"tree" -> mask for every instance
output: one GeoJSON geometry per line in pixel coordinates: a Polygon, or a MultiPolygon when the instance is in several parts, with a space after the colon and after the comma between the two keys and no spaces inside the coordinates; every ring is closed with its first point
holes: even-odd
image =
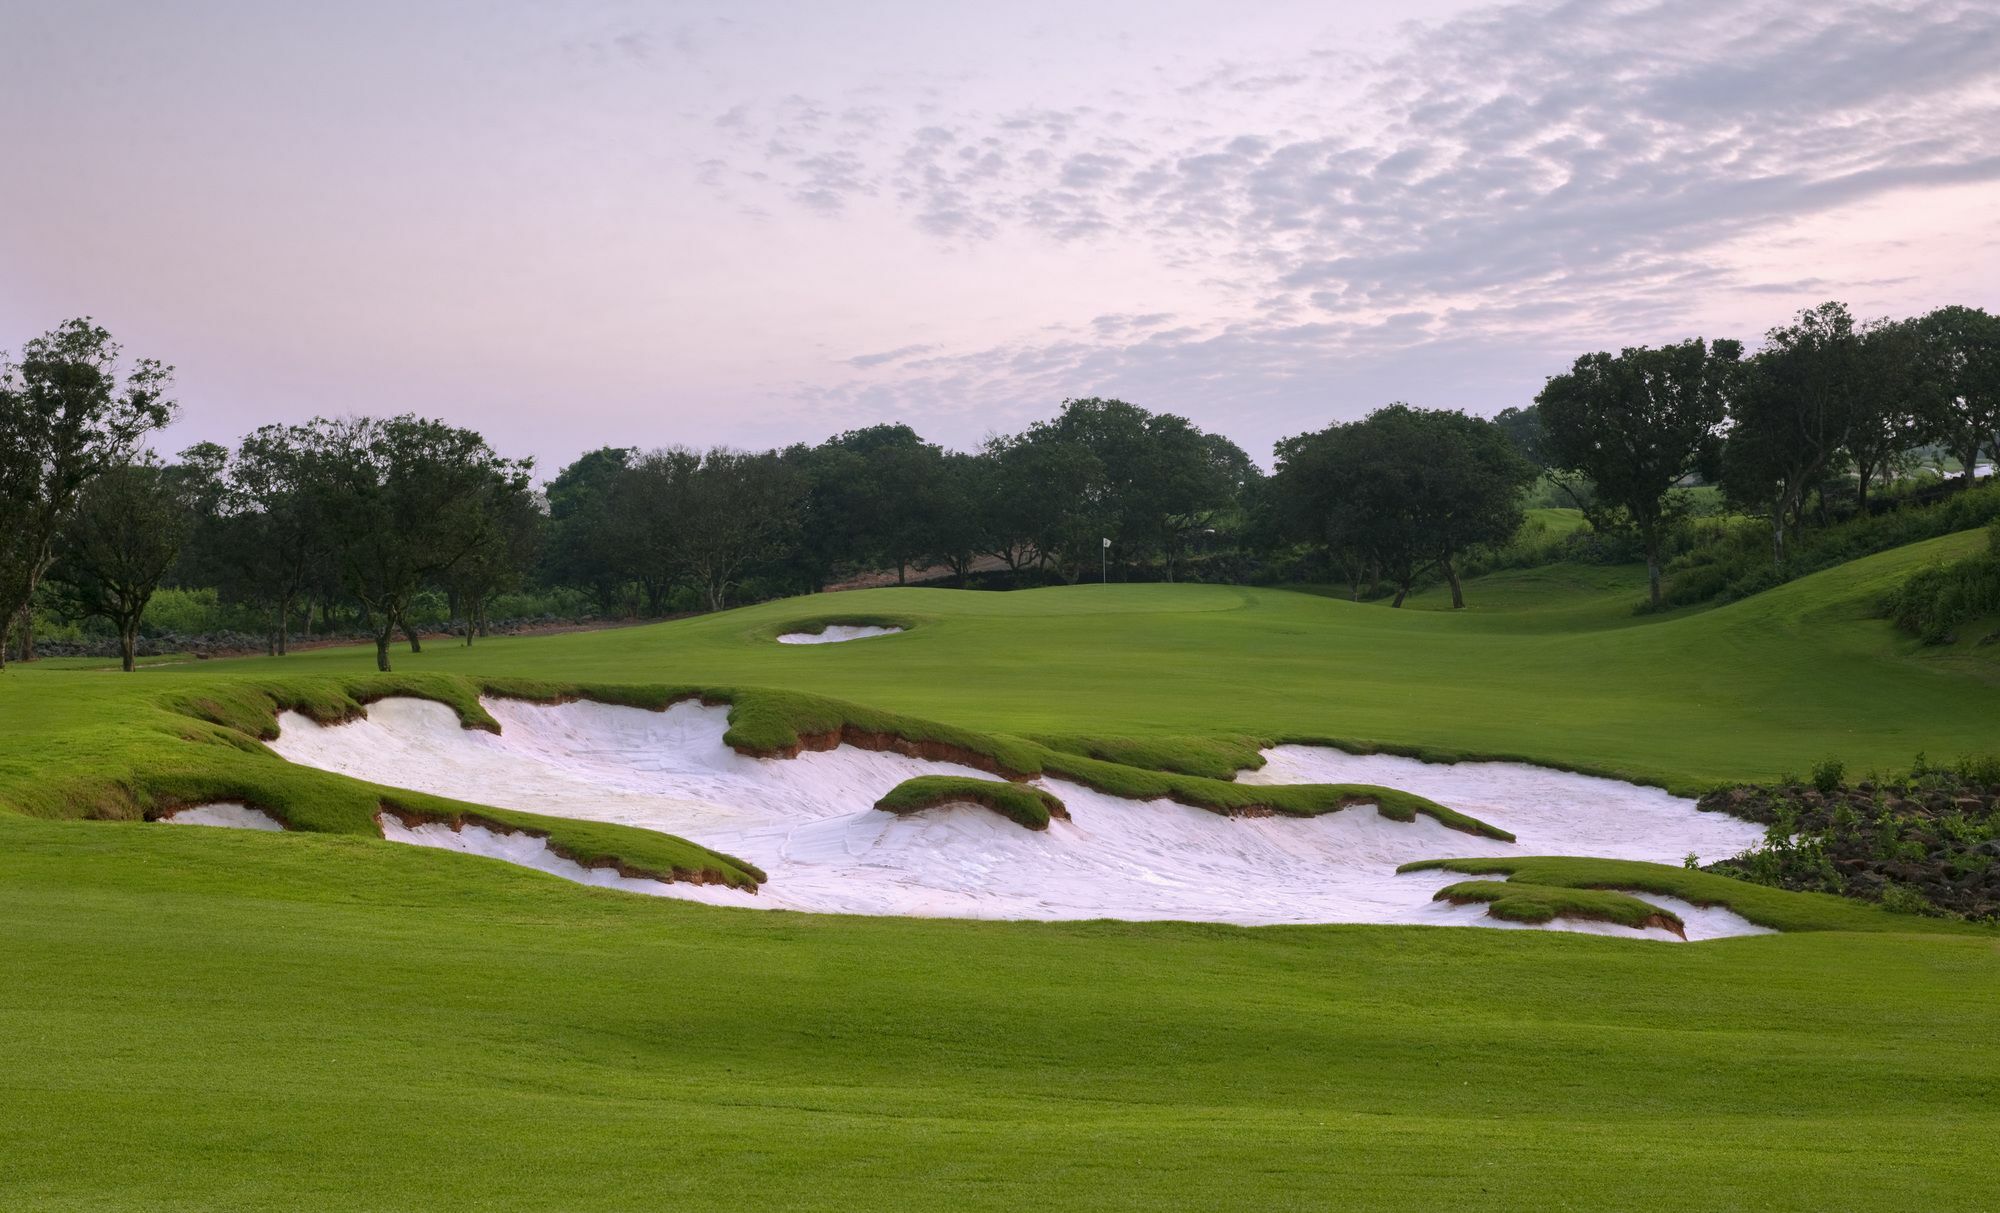
{"type": "Polygon", "coordinates": [[[224,597],[271,611],[270,650],[274,656],[288,653],[293,611],[325,574],[334,548],[328,502],[321,479],[324,432],[312,426],[266,425],[245,436],[227,465],[225,493],[195,535],[204,565],[224,597]]]}
{"type": "Polygon", "coordinates": [[[1357,424],[1348,424],[1282,439],[1274,446],[1276,471],[1264,484],[1259,500],[1258,526],[1275,542],[1300,542],[1319,549],[1349,587],[1352,600],[1360,601],[1364,582],[1380,582],[1381,559],[1358,511],[1347,497],[1366,470],[1357,424]]]}
{"type": "Polygon", "coordinates": [[[1509,407],[1496,414],[1492,421],[1507,435],[1523,458],[1536,467],[1546,469],[1550,462],[1548,453],[1544,426],[1538,404],[1525,407],[1509,407]]]}
{"type": "Polygon", "coordinates": [[[989,524],[991,515],[988,505],[997,487],[998,463],[988,455],[952,452],[942,455],[941,467],[931,499],[925,535],[926,555],[951,568],[959,588],[963,588],[974,561],[994,545],[989,524]]]}
{"type": "Polygon", "coordinates": [[[1839,454],[1848,449],[1856,425],[1860,387],[1859,344],[1851,315],[1843,304],[1831,302],[1800,312],[1793,324],[1770,330],[1764,348],[1746,364],[1737,389],[1724,455],[1724,486],[1738,502],[1761,502],[1772,520],[1774,562],[1785,561],[1787,526],[1803,526],[1805,503],[1839,454]]]}
{"type": "Polygon", "coordinates": [[[1393,605],[1400,608],[1419,576],[1435,567],[1450,584],[1454,609],[1465,606],[1457,559],[1471,547],[1505,542],[1517,532],[1522,520],[1521,491],[1536,474],[1505,434],[1491,423],[1456,411],[1420,410],[1399,402],[1376,411],[1363,420],[1287,440],[1279,446],[1282,499],[1305,512],[1299,531],[1323,535],[1330,550],[1347,553],[1352,568],[1365,563],[1398,586],[1393,605]]]}
{"type": "Polygon", "coordinates": [[[1204,433],[1180,416],[1159,413],[1146,419],[1147,465],[1125,512],[1127,521],[1148,533],[1161,555],[1166,581],[1174,582],[1176,568],[1196,536],[1208,530],[1222,512],[1237,505],[1245,485],[1258,473],[1246,454],[1226,437],[1204,433]]]}
{"type": "Polygon", "coordinates": [[[315,420],[315,482],[325,499],[343,585],[363,609],[376,639],[378,670],[390,671],[389,641],[398,629],[411,633],[407,615],[411,597],[427,580],[444,576],[479,546],[491,494],[502,486],[525,485],[529,464],[497,456],[478,433],[407,415],[388,419],[315,420]]]}
{"type": "Polygon", "coordinates": [[[1917,321],[1880,321],[1865,327],[1858,336],[1853,424],[1846,448],[1857,475],[1859,508],[1866,513],[1871,482],[1888,474],[1898,457],[1923,440],[1925,417],[1935,415],[1929,384],[1925,375],[1923,337],[1917,321]]]}
{"type": "Polygon", "coordinates": [[[2000,455],[2000,319],[1980,309],[1951,305],[1931,312],[1918,322],[1923,341],[1926,368],[1932,387],[1930,423],[1934,433],[1959,459],[1965,471],[1960,488],[1971,488],[1982,446],[2000,455]]]}
{"type": "Polygon", "coordinates": [[[1035,568],[1053,568],[1067,582],[1078,580],[1085,562],[1097,563],[1101,539],[1109,536],[1117,521],[1105,508],[1104,469],[1101,460],[1081,443],[1065,439],[1045,426],[1036,426],[1017,436],[990,440],[986,451],[997,461],[989,523],[990,552],[1001,557],[1017,572],[1025,561],[1023,552],[1032,552],[1035,568]]]}
{"type": "Polygon", "coordinates": [[[523,478],[498,473],[481,494],[476,537],[467,551],[442,576],[456,616],[463,622],[465,643],[471,647],[475,634],[487,635],[487,606],[493,596],[518,586],[535,563],[547,524],[541,503],[523,478]]]}
{"type": "Polygon", "coordinates": [[[686,575],[683,537],[680,533],[678,478],[685,474],[680,464],[685,451],[662,450],[631,457],[613,482],[603,527],[615,553],[610,562],[623,581],[636,581],[643,596],[646,614],[657,616],[663,612],[669,593],[686,575]]]}
{"type": "Polygon", "coordinates": [[[826,530],[815,533],[842,562],[875,562],[896,568],[899,585],[905,581],[909,566],[925,557],[944,470],[944,452],[904,424],[884,424],[839,434],[822,444],[813,489],[814,521],[826,530]]]}
{"type": "Polygon", "coordinates": [[[160,581],[174,563],[191,528],[203,469],[162,465],[149,452],[125,464],[106,469],[83,486],[73,511],[60,530],[60,555],[52,567],[66,604],[77,618],[100,617],[113,624],[119,633],[123,670],[133,671],[140,620],[160,581]]]}
{"type": "Polygon", "coordinates": [[[663,453],[672,466],[670,499],[674,533],[688,577],[701,591],[709,611],[724,609],[728,594],[750,567],[780,557],[795,535],[801,518],[807,486],[797,469],[775,452],[751,453],[718,448],[702,454],[679,447],[663,453]]]}
{"type": "Polygon", "coordinates": [[[637,453],[633,448],[604,447],[585,454],[559,472],[546,486],[549,539],[543,550],[542,575],[551,582],[590,590],[606,615],[615,612],[625,580],[623,555],[612,522],[612,500],[620,475],[637,453]]]}
{"type": "MultiPolygon", "coordinates": [[[[95,476],[128,460],[143,436],[171,421],[176,405],[166,396],[173,378],[170,366],[142,358],[120,377],[121,347],[88,317],[70,321],[25,344],[20,361],[0,361],[0,525],[0,620],[19,620],[24,659],[33,659],[29,611],[36,589],[54,557],[54,542],[84,486],[95,476]]],[[[4,666],[4,644],[0,644],[0,666],[4,666]]]]}
{"type": "MultiPolygon", "coordinates": [[[[1579,357],[1569,372],[1549,378],[1533,409],[1538,429],[1535,445],[1560,484],[1597,530],[1636,534],[1646,554],[1651,602],[1660,605],[1662,552],[1667,537],[1685,511],[1685,498],[1674,490],[1690,473],[1713,468],[1741,354],[1740,343],[1721,339],[1710,345],[1697,338],[1659,348],[1631,347],[1614,356],[1603,351],[1579,357]]],[[[1525,427],[1517,420],[1511,426],[1517,434],[1525,427]]]]}

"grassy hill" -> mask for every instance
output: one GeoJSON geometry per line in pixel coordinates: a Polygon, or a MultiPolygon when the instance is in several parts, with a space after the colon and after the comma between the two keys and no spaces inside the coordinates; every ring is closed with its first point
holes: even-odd
{"type": "MultiPolygon", "coordinates": [[[[889,588],[790,600],[650,627],[428,647],[424,655],[396,654],[397,669],[566,680],[772,686],[810,691],[972,728],[1004,733],[1327,738],[1429,752],[1512,757],[1601,771],[1691,791],[1725,781],[1769,779],[1837,753],[1855,770],[1903,768],[1919,750],[1937,758],[2000,749],[2000,658],[1945,661],[1874,617],[1883,593],[1913,568],[1977,550],[1984,537],[1967,532],[1856,561],[1722,608],[1660,617],[1633,616],[1624,571],[1566,566],[1499,573],[1470,586],[1468,611],[1398,610],[1282,590],[1192,585],[1085,586],[1004,593],[889,588]],[[911,623],[905,635],[823,646],[776,646],[770,636],[798,622],[883,618],[911,623]]],[[[135,677],[160,687],[247,675],[356,675],[372,670],[372,650],[346,649],[148,669],[135,677]]]]}
{"type": "MultiPolygon", "coordinates": [[[[761,1208],[1433,1208],[1474,1199],[1489,1207],[1979,1208],[1991,1203],[1990,1141],[2000,1134],[2000,936],[1866,914],[1821,930],[1689,945],[1442,928],[969,923],[722,910],[595,890],[485,860],[334,834],[266,834],[0,814],[1,1208],[18,1209],[654,1208],[753,1202],[761,1208]]],[[[1839,753],[1853,770],[2000,749],[2000,664],[1989,649],[1928,653],[1871,616],[1882,591],[1909,570],[1984,542],[1964,534],[1868,558],[1713,611],[1635,618],[1615,571],[1537,570],[1482,578],[1465,613],[1390,609],[1277,590],[1122,585],[1002,594],[883,590],[795,600],[652,627],[399,652],[399,682],[447,698],[484,679],[769,688],[823,694],[1016,744],[1023,737],[1098,739],[1129,759],[1243,738],[1320,737],[1441,752],[1513,755],[1694,787],[1773,775],[1839,753]],[[835,646],[779,647],[770,637],[800,622],[874,617],[906,621],[908,634],[835,646]]],[[[201,779],[281,780],[332,815],[380,790],[278,764],[249,739],[269,690],[333,713],[368,679],[372,651],[324,650],[285,658],[156,665],[132,675],[37,665],[0,675],[0,803],[23,804],[86,775],[140,800],[201,779]]],[[[1805,925],[1812,902],[1759,890],[1805,925]]]]}

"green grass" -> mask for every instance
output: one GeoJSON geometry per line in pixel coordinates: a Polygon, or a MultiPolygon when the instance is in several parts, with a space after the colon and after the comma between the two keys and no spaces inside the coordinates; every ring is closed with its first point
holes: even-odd
{"type": "Polygon", "coordinates": [[[0,1203],[9,1209],[660,1209],[752,1200],[762,1209],[1276,1208],[1437,1209],[1476,1196],[1488,1208],[1981,1209],[1991,1200],[1990,1142],[2000,1127],[2000,961],[1993,938],[1818,933],[1668,945],[1549,933],[1413,927],[1233,928],[1194,925],[965,923],[719,910],[583,888],[490,861],[355,838],[14,819],[0,826],[0,1038],[10,1042],[0,1097],[0,1203]]]}
{"type": "Polygon", "coordinates": [[[1679,916],[1635,897],[1614,891],[1547,886],[1511,879],[1504,881],[1483,880],[1462,882],[1440,889],[1433,898],[1458,904],[1486,903],[1489,916],[1506,921],[1536,925],[1549,923],[1559,918],[1609,922],[1634,929],[1660,927],[1683,935],[1685,924],[1679,916]]]}
{"type": "MultiPolygon", "coordinates": [[[[464,672],[497,679],[785,687],[977,731],[1025,739],[1326,738],[1404,753],[1515,758],[1611,774],[1694,792],[1725,781],[1767,781],[1838,752],[1856,769],[1903,767],[1921,750],[1935,757],[2000,749],[2000,645],[1928,653],[1875,616],[1885,594],[1909,571],[1976,550],[1984,537],[1972,531],[1852,562],[1721,608],[1652,618],[1603,608],[1604,585],[1541,597],[1550,612],[1589,617],[1580,625],[1550,620],[1525,588],[1515,610],[1399,611],[1279,590],[1210,586],[1084,586],[1001,594],[929,589],[884,589],[781,602],[643,628],[494,641],[395,654],[399,671],[464,672]],[[815,615],[852,617],[880,612],[919,621],[910,633],[876,643],[784,647],[770,641],[771,628],[815,615]]],[[[373,653],[351,647],[150,669],[133,677],[177,689],[281,672],[288,677],[366,672],[373,653]]],[[[9,670],[8,679],[54,691],[42,670],[9,670]]]]}
{"type": "Polygon", "coordinates": [[[784,602],[650,627],[435,647],[378,677],[367,649],[155,666],[131,675],[40,664],[0,674],[0,805],[0,953],[0,1209],[764,1208],[1432,1208],[1474,1200],[1495,1208],[1976,1209],[1991,1204],[1990,1141],[2000,1134],[2000,933],[1653,865],[1533,858],[1452,865],[1468,874],[1509,873],[1544,906],[1618,888],[1720,903],[1786,934],[1681,945],[1560,934],[1443,928],[974,923],[718,909],[587,888],[495,861],[380,842],[371,821],[381,806],[535,829],[585,861],[690,865],[726,877],[733,861],[659,835],[460,805],[289,766],[261,747],[279,706],[338,721],[385,694],[422,694],[489,728],[480,693],[661,705],[690,695],[731,706],[730,743],[763,754],[845,742],[969,757],[1006,774],[1054,773],[1123,795],[1175,798],[1226,812],[1318,812],[1377,796],[1389,816],[1452,810],[1386,789],[1242,786],[1224,779],[1263,741],[1310,738],[1434,757],[1509,756],[1694,789],[1797,772],[1834,753],[1856,771],[2000,749],[2000,646],[1926,650],[1875,616],[1883,593],[1911,570],[1977,549],[1975,533],[1883,553],[1718,609],[1642,618],[1610,609],[1624,570],[1501,572],[1467,586],[1474,610],[1395,611],[1296,593],[1209,586],[1091,586],[1007,594],[887,589],[784,602]],[[300,828],[275,835],[146,823],[138,818],[202,799],[245,799],[300,828]],[[804,620],[905,619],[909,633],[874,644],[780,647],[775,632],[804,620]]]}
{"type": "Polygon", "coordinates": [[[968,802],[983,806],[1030,830],[1046,830],[1052,817],[1068,817],[1067,809],[1057,796],[1038,788],[958,776],[922,776],[903,781],[875,803],[875,808],[899,815],[913,814],[942,805],[968,802]]]}
{"type": "Polygon", "coordinates": [[[1629,890],[1675,897],[1702,906],[1722,906],[1759,925],[1786,932],[1832,931],[1967,934],[1994,937],[1992,930],[1952,920],[1897,915],[1872,904],[1826,894],[1789,892],[1705,872],[1640,862],[1590,858],[1547,857],[1432,859],[1404,864],[1399,871],[1446,870],[1471,875],[1508,875],[1507,883],[1542,889],[1591,890],[1629,890]]]}

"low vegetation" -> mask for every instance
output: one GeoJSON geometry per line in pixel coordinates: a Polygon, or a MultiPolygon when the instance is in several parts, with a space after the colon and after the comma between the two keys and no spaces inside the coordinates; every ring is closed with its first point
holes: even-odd
{"type": "Polygon", "coordinates": [[[1982,644],[2000,640],[2000,526],[2000,524],[1996,522],[1988,528],[1989,551],[1914,572],[1891,594],[1886,611],[1898,627],[1930,644],[1952,643],[1963,626],[1985,618],[1995,620],[1995,630],[1978,638],[1982,644]]]}
{"type": "Polygon", "coordinates": [[[1729,787],[1702,798],[1701,806],[1767,824],[1766,841],[1749,852],[1708,866],[1708,870],[1777,888],[1822,891],[1870,901],[1899,912],[2000,922],[2000,759],[1934,765],[1921,760],[1908,773],[1845,783],[1845,765],[1832,759],[1818,766],[1810,783],[1790,779],[1774,785],[1729,787]]]}

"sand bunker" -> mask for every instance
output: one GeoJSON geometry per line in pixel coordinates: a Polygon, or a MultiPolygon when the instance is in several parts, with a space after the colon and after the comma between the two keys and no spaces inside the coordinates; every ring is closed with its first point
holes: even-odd
{"type": "MultiPolygon", "coordinates": [[[[676,882],[644,891],[720,904],[833,912],[1020,919],[1187,919],[1236,923],[1399,922],[1500,926],[1479,907],[1432,902],[1433,892],[1465,876],[1433,871],[1396,875],[1398,863],[1438,856],[1572,854],[1677,862],[1689,849],[1732,854],[1762,836],[1756,826],[1707,814],[1655,790],[1545,771],[1546,786],[1502,784],[1477,805],[1436,797],[1524,836],[1521,847],[1453,831],[1426,817],[1399,824],[1364,806],[1316,818],[1229,818],[1169,801],[1126,801],[1057,778],[1036,781],[1067,804],[1071,818],[1031,832],[981,807],[943,806],[902,818],[870,807],[898,782],[926,774],[995,778],[968,767],[849,747],[782,760],[745,757],[723,744],[728,710],[685,701],[662,713],[582,702],[547,706],[508,700],[487,701],[502,735],[463,729],[449,707],[427,701],[391,698],[371,706],[367,719],[328,728],[285,712],[275,750],[290,761],[478,803],[671,832],[756,864],[770,875],[759,894],[676,882]]],[[[1692,911],[1693,917],[1712,916],[1715,935],[1758,930],[1728,911],[1692,911]]],[[[1636,935],[1609,924],[1557,922],[1551,927],[1636,935]]],[[[1286,746],[1272,764],[1319,753],[1286,746]]],[[[424,839],[471,850],[434,832],[424,839]]]]}
{"type": "Polygon", "coordinates": [[[1691,851],[1707,862],[1733,856],[1763,840],[1763,827],[1718,813],[1699,813],[1693,802],[1659,789],[1519,763],[1432,763],[1385,755],[1355,755],[1327,747],[1287,745],[1265,751],[1266,766],[1238,775],[1243,784],[1360,783],[1391,787],[1420,795],[1516,833],[1517,844],[1501,851],[1465,849],[1462,854],[1564,855],[1632,859],[1678,866],[1691,851]]]}
{"type": "Polygon", "coordinates": [[[217,802],[183,809],[161,816],[157,820],[179,824],[187,824],[274,831],[283,831],[284,825],[263,811],[235,802],[217,802]]]}
{"type": "Polygon", "coordinates": [[[819,632],[791,632],[778,635],[777,640],[780,644],[803,645],[835,643],[901,633],[904,629],[900,627],[886,626],[830,624],[819,632]]]}

